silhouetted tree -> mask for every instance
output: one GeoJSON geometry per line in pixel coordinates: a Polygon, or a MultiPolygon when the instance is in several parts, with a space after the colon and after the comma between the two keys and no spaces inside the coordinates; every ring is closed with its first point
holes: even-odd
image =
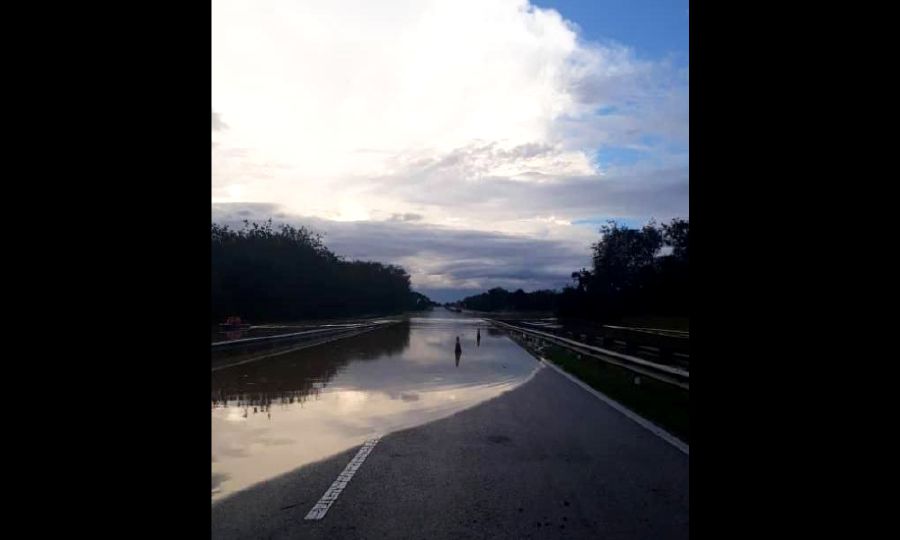
{"type": "Polygon", "coordinates": [[[483,293],[465,298],[459,303],[467,309],[487,312],[496,311],[551,311],[555,309],[558,293],[551,290],[542,290],[526,293],[521,288],[512,293],[502,288],[497,287],[483,293]]]}
{"type": "Polygon", "coordinates": [[[612,220],[600,229],[601,239],[593,245],[593,270],[583,270],[572,274],[573,286],[564,289],[559,302],[561,315],[607,320],[630,314],[688,314],[688,257],[689,221],[675,218],[670,223],[659,226],[652,221],[640,229],[623,228],[612,220]],[[663,246],[671,247],[671,254],[662,255],[663,246]]]}
{"type": "Polygon", "coordinates": [[[410,278],[404,269],[398,266],[366,261],[345,261],[327,249],[320,235],[304,227],[284,225],[275,230],[270,220],[262,224],[245,222],[243,229],[235,230],[216,224],[211,225],[212,316],[215,321],[236,314],[248,319],[269,321],[394,313],[409,310],[427,309],[432,303],[428,298],[410,290],[410,278]]]}
{"type": "Polygon", "coordinates": [[[689,221],[681,219],[674,219],[668,224],[663,224],[662,228],[666,245],[673,247],[672,255],[676,258],[687,262],[688,258],[689,236],[689,221]]]}
{"type": "Polygon", "coordinates": [[[511,293],[503,288],[494,288],[486,292],[463,299],[460,304],[468,309],[479,311],[502,311],[555,310],[560,316],[604,320],[612,320],[624,315],[651,314],[685,315],[689,313],[689,222],[684,219],[674,219],[667,224],[659,225],[652,221],[640,229],[631,229],[610,221],[600,229],[601,239],[592,245],[592,266],[590,270],[584,268],[571,274],[572,284],[561,291],[538,291],[526,293],[520,289],[511,293]],[[665,255],[662,249],[667,246],[672,251],[665,255]]]}

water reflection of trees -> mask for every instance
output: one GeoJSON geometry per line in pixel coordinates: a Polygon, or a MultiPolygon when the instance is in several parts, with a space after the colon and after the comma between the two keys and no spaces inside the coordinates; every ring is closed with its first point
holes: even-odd
{"type": "Polygon", "coordinates": [[[353,360],[364,361],[400,353],[409,346],[409,322],[404,322],[357,336],[316,347],[292,352],[255,362],[213,372],[211,384],[212,396],[212,408],[235,407],[243,409],[241,415],[245,418],[252,414],[264,413],[271,417],[272,408],[302,404],[309,399],[316,399],[331,379],[353,360]]]}

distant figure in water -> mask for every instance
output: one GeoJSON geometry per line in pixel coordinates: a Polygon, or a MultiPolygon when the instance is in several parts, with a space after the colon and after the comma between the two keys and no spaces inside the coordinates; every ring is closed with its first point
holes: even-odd
{"type": "Polygon", "coordinates": [[[481,328],[477,329],[476,342],[476,346],[480,346],[480,338],[481,340],[480,333],[480,329],[481,328]]]}
{"type": "Polygon", "coordinates": [[[458,367],[461,354],[462,351],[461,346],[459,339],[457,335],[455,348],[456,366],[458,367]]]}

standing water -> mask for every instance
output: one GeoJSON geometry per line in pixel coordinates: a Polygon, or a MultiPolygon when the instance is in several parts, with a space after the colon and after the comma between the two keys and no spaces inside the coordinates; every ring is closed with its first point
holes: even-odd
{"type": "Polygon", "coordinates": [[[484,320],[467,318],[442,310],[348,339],[212,372],[212,497],[213,503],[239,490],[359,445],[374,435],[382,435],[442,418],[494,397],[523,383],[538,369],[539,363],[502,333],[489,329],[484,320]],[[460,355],[455,351],[457,335],[460,343],[460,355]]]}

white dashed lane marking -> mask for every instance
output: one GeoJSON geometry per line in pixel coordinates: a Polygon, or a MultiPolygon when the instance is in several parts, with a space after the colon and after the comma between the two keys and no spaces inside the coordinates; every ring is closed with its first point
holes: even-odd
{"type": "Polygon", "coordinates": [[[331,506],[337,499],[342,491],[347,486],[354,475],[379,441],[379,437],[375,437],[365,442],[356,455],[348,464],[343,471],[305,517],[306,520],[318,520],[323,518],[331,506]]]}

